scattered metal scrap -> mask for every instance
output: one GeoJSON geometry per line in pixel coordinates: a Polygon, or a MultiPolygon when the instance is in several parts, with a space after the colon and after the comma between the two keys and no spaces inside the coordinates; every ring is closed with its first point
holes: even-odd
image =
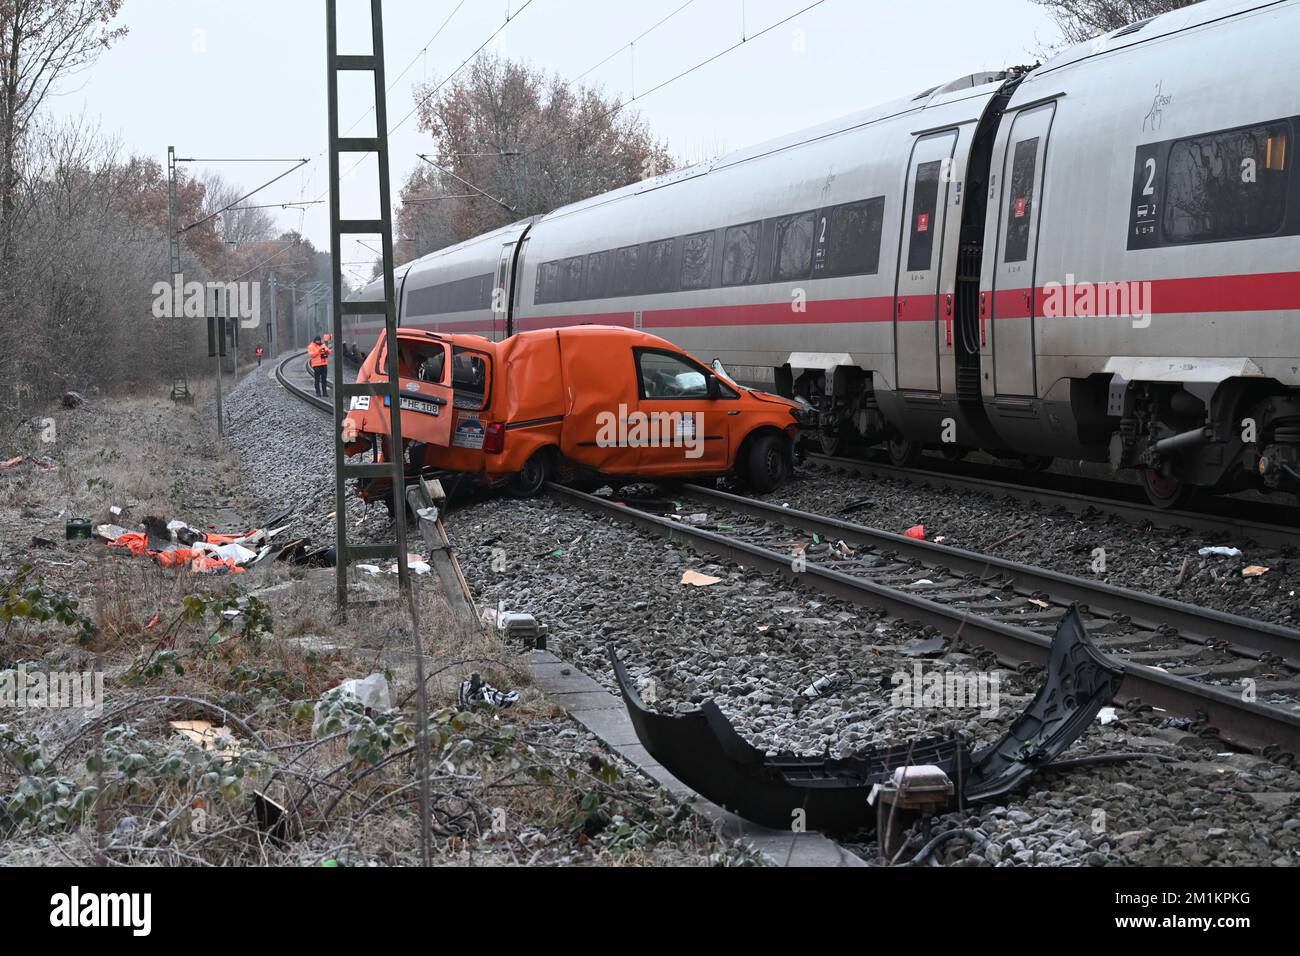
{"type": "MultiPolygon", "coordinates": [[[[873,830],[877,824],[871,802],[879,787],[899,786],[906,778],[894,777],[901,767],[934,767],[956,785],[944,805],[988,801],[1012,792],[1074,742],[1119,689],[1124,671],[1089,643],[1078,609],[1072,607],[1060,624],[1052,642],[1045,681],[1032,701],[999,741],[972,753],[969,743],[957,737],[927,739],[892,747],[867,749],[844,758],[768,755],[744,741],[711,699],[692,712],[678,715],[660,714],[646,707],[612,645],[608,653],[639,741],[659,764],[702,796],[747,819],[774,828],[788,828],[802,809],[807,828],[840,832],[873,830]]],[[[927,769],[926,780],[933,784],[934,774],[927,769]]]]}

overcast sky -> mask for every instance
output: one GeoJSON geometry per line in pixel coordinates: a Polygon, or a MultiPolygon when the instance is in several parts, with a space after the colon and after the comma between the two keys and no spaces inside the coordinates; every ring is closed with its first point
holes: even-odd
{"type": "MultiPolygon", "coordinates": [[[[259,194],[258,203],[327,199],[324,0],[125,0],[120,20],[131,33],[65,89],[52,105],[55,114],[93,117],[128,150],[165,160],[168,144],[186,158],[311,158],[311,164],[259,194]]],[[[817,6],[636,102],[635,108],[678,157],[695,160],[745,146],[977,71],[1028,62],[1058,36],[1048,16],[1028,0],[825,0],[817,6]]],[[[492,44],[500,53],[575,79],[621,48],[621,52],[583,79],[623,98],[644,91],[808,6],[813,0],[691,0],[638,0],[385,0],[384,9],[390,128],[413,108],[412,84],[446,77],[505,21],[507,9],[513,18],[492,44]],[[672,18],[635,43],[635,58],[625,47],[670,13],[672,18]]],[[[393,192],[432,144],[411,116],[391,137],[393,192]]],[[[341,52],[368,52],[368,0],[340,0],[341,52]]],[[[321,249],[328,249],[328,206],[276,212],[281,228],[301,228],[321,249]]],[[[366,164],[344,186],[344,214],[365,215],[377,200],[373,165],[366,164]]],[[[371,100],[361,88],[345,87],[341,107],[344,130],[360,119],[352,135],[372,134],[371,100]]],[[[204,164],[189,167],[198,174],[207,166],[252,188],[287,168],[285,164],[204,164]]],[[[354,247],[343,254],[350,263],[370,256],[354,247]]],[[[351,280],[370,270],[354,263],[351,280]]]]}

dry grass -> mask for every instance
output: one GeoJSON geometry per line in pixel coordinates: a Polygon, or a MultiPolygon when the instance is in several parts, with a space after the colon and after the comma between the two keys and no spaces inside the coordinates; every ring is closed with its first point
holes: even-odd
{"type": "MultiPolygon", "coordinates": [[[[208,578],[162,569],[149,560],[110,555],[102,545],[59,543],[68,515],[107,521],[110,503],[127,508],[122,524],[135,527],[145,515],[216,520],[241,507],[235,463],[214,454],[203,395],[192,409],[151,398],[124,399],[58,415],[57,471],[26,468],[0,479],[0,528],[16,539],[39,533],[58,543],[0,555],[0,584],[20,560],[35,562],[48,592],[73,592],[95,625],[93,642],[83,647],[71,628],[21,619],[9,623],[0,640],[0,669],[22,662],[60,670],[104,672],[107,699],[102,719],[52,709],[0,712],[0,863],[233,865],[345,863],[415,864],[420,861],[415,645],[401,602],[354,609],[345,624],[333,615],[333,573],[273,565],[245,575],[208,578]],[[342,680],[384,672],[392,689],[394,710],[381,714],[329,703],[342,680]],[[203,750],[171,729],[173,720],[206,720],[230,730],[238,740],[236,757],[203,750]],[[270,831],[256,810],[265,797],[287,808],[282,830],[270,831]],[[316,734],[312,709],[323,699],[336,708],[337,726],[316,734]],[[242,598],[244,615],[222,625],[221,611],[242,598]]],[[[752,862],[751,856],[724,844],[647,780],[621,768],[528,683],[517,648],[504,647],[494,633],[455,620],[429,577],[418,588],[429,716],[427,743],[434,863],[631,865],[752,862]],[[473,673],[522,696],[510,710],[462,709],[456,701],[460,683],[473,673]]],[[[391,583],[366,579],[372,589],[393,591],[391,583]]]]}

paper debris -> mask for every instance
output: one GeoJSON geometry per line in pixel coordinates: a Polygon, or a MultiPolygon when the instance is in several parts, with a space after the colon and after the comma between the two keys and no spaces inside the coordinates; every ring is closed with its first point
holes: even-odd
{"type": "Polygon", "coordinates": [[[714,585],[720,583],[721,578],[703,574],[693,570],[687,570],[683,575],[680,584],[685,585],[699,587],[705,587],[714,585]]]}

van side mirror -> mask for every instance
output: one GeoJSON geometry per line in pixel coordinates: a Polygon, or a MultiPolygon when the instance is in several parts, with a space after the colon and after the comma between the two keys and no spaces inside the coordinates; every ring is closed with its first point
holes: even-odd
{"type": "Polygon", "coordinates": [[[718,379],[714,374],[707,376],[707,390],[709,400],[719,400],[721,393],[720,383],[718,379]]]}

